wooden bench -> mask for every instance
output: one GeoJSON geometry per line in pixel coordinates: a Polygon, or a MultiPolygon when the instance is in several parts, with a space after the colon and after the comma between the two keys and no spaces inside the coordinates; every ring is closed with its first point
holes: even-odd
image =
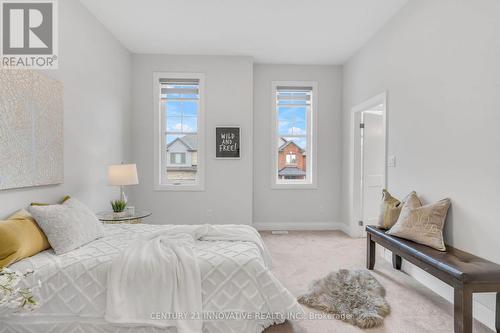
{"type": "Polygon", "coordinates": [[[410,262],[454,288],[454,333],[472,333],[473,318],[472,313],[472,294],[483,292],[496,292],[496,332],[500,333],[500,265],[449,246],[445,253],[423,245],[386,234],[383,230],[373,226],[367,226],[367,269],[373,270],[375,262],[375,242],[392,251],[392,264],[395,269],[401,270],[402,258],[410,262]]]}

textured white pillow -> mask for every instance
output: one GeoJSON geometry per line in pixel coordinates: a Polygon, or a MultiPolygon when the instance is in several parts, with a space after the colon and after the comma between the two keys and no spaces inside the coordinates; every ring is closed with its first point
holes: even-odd
{"type": "Polygon", "coordinates": [[[29,211],[45,234],[51,246],[54,250],[56,254],[62,254],[82,246],[104,235],[104,228],[93,212],[82,203],[72,197],[62,204],[42,206],[30,206],[29,211]]]}

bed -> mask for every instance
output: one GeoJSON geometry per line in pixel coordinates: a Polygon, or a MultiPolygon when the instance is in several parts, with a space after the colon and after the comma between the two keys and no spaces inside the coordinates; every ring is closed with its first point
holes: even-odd
{"type": "MultiPolygon", "coordinates": [[[[127,327],[110,324],[104,320],[106,305],[107,277],[112,260],[124,249],[137,239],[162,230],[165,226],[141,224],[137,225],[105,225],[105,236],[68,253],[56,256],[51,249],[13,264],[10,268],[21,271],[34,270],[34,274],[30,275],[25,282],[26,286],[34,286],[41,280],[39,292],[40,307],[34,311],[13,313],[7,309],[2,309],[0,313],[0,331],[15,332],[67,332],[72,331],[95,332],[177,332],[172,328],[162,329],[148,326],[140,327],[127,327]]],[[[295,299],[264,264],[262,256],[256,245],[250,242],[232,241],[197,241],[193,248],[200,268],[202,287],[202,303],[204,312],[212,313],[217,320],[204,320],[203,325],[203,332],[215,333],[248,332],[261,332],[270,325],[283,322],[286,317],[292,317],[302,311],[295,299]],[[223,313],[252,312],[255,316],[253,320],[223,316],[223,313]]]]}

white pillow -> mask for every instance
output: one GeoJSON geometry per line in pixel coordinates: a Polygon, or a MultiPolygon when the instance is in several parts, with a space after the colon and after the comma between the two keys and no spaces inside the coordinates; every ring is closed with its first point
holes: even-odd
{"type": "Polygon", "coordinates": [[[29,211],[45,234],[51,246],[54,250],[56,254],[62,254],[82,246],[104,235],[104,228],[93,212],[82,203],[72,197],[62,204],[42,206],[30,206],[29,211]]]}

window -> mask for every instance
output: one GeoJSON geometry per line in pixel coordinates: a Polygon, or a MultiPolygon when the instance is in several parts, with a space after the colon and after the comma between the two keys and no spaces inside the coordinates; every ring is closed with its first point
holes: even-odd
{"type": "Polygon", "coordinates": [[[203,190],[204,166],[203,162],[204,150],[204,127],[203,96],[204,78],[202,74],[162,73],[154,73],[155,93],[155,127],[159,136],[155,140],[155,172],[156,176],[155,189],[164,190],[203,190]]]}
{"type": "MultiPolygon", "coordinates": [[[[170,163],[173,164],[185,164],[186,162],[186,153],[170,153],[170,163]]],[[[168,168],[167,169],[168,171],[168,168]]]]}
{"type": "Polygon", "coordinates": [[[316,184],[316,135],[315,110],[316,90],[317,82],[273,82],[273,105],[272,120],[274,124],[272,136],[274,145],[272,160],[273,175],[272,182],[274,188],[314,188],[316,184]]]}
{"type": "Polygon", "coordinates": [[[286,164],[289,165],[296,165],[296,154],[290,153],[289,152],[286,156],[286,164]]]}

